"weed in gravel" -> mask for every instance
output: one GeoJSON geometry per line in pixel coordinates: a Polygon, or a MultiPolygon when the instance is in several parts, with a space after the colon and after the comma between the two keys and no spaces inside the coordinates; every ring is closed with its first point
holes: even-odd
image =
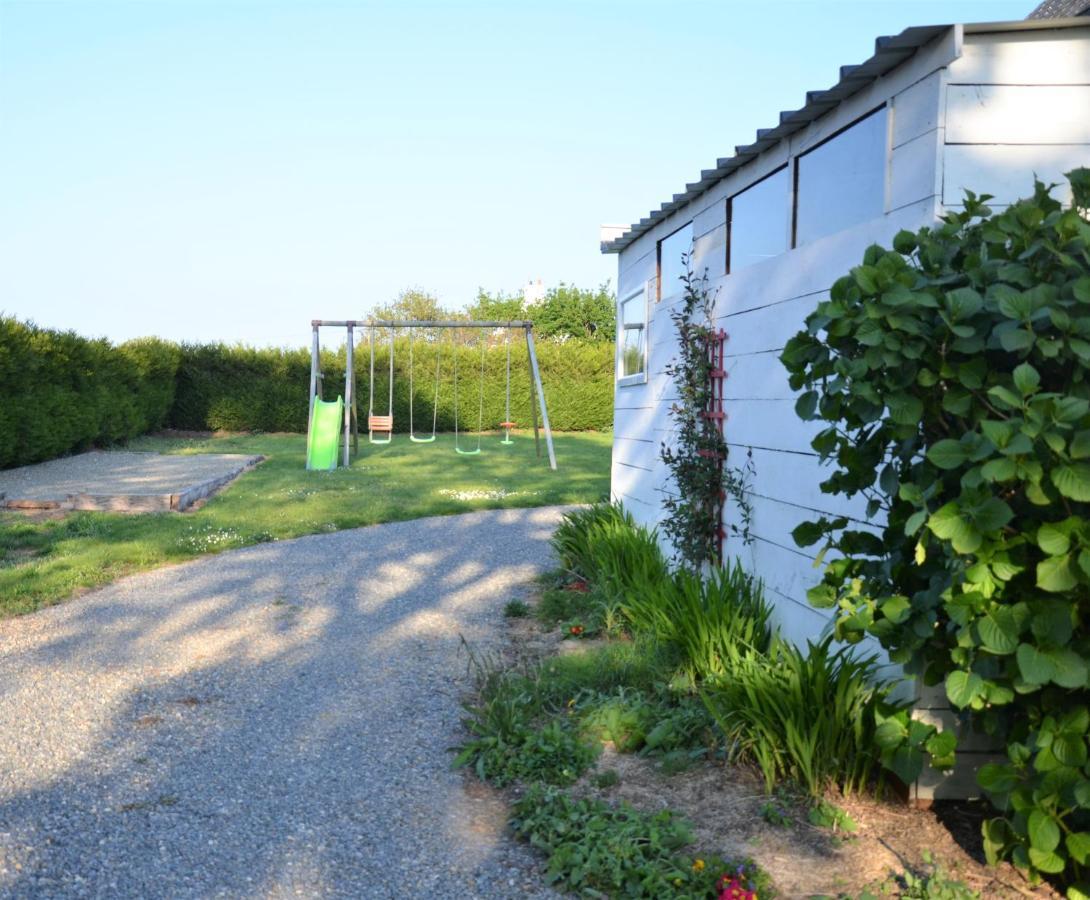
{"type": "Polygon", "coordinates": [[[591,799],[574,799],[559,790],[536,785],[516,804],[514,823],[515,832],[547,855],[549,880],[560,889],[588,896],[620,896],[661,900],[718,896],[716,885],[726,876],[736,877],[745,888],[757,891],[762,898],[770,896],[771,885],[767,877],[753,862],[731,863],[714,856],[698,857],[687,851],[694,839],[691,827],[684,819],[667,810],[651,814],[639,812],[624,803],[616,807],[591,799]]]}
{"type": "Polygon", "coordinates": [[[898,897],[904,900],[980,900],[980,894],[970,888],[963,882],[955,879],[948,875],[942,866],[936,863],[930,853],[924,853],[922,865],[899,874],[893,874],[879,884],[870,887],[861,894],[859,900],[878,900],[885,897],[898,897]]]}
{"type": "Polygon", "coordinates": [[[504,611],[505,618],[526,618],[530,613],[530,608],[528,604],[521,600],[517,599],[512,599],[505,604],[504,611]]]}
{"type": "Polygon", "coordinates": [[[604,790],[611,788],[619,784],[621,780],[619,773],[614,769],[608,769],[597,773],[592,777],[591,781],[596,788],[604,790]]]}
{"type": "Polygon", "coordinates": [[[769,824],[778,827],[787,827],[791,825],[793,821],[789,813],[780,805],[772,801],[767,801],[761,807],[759,812],[762,819],[769,824]]]}
{"type": "Polygon", "coordinates": [[[602,630],[606,608],[605,600],[600,592],[573,590],[569,586],[544,590],[535,610],[536,617],[541,624],[548,628],[564,625],[566,632],[572,624],[581,625],[585,636],[592,636],[602,630]]]}
{"type": "Polygon", "coordinates": [[[848,833],[855,833],[858,829],[858,825],[846,811],[826,799],[821,799],[812,805],[808,814],[808,822],[816,827],[831,829],[834,833],[842,831],[848,833]]]}

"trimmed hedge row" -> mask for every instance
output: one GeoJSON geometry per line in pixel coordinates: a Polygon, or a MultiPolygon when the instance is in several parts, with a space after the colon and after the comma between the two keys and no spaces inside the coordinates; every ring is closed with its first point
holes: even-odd
{"type": "Polygon", "coordinates": [[[164,424],[174,399],[175,375],[181,354],[178,346],[156,339],[139,339],[115,347],[105,340],[90,340],[69,332],[44,329],[0,316],[0,468],[37,462],[96,445],[117,443],[164,424]]]}
{"type": "MultiPolygon", "coordinates": [[[[111,445],[159,427],[199,430],[303,432],[307,424],[310,359],[308,350],[258,349],[220,344],[179,345],[148,337],[118,345],[0,317],[0,469],[34,463],[98,445],[111,445]]],[[[543,342],[537,349],[551,423],[556,430],[586,430],[612,427],[613,343],[572,341],[563,343],[543,342]]],[[[478,426],[481,353],[473,347],[415,341],[413,405],[417,432],[430,432],[435,394],[436,352],[440,353],[440,384],[436,427],[443,432],[454,429],[455,416],[453,368],[458,353],[458,427],[472,431],[478,426]]],[[[484,354],[484,429],[496,429],[505,416],[505,351],[501,344],[484,354]]],[[[530,426],[530,378],[524,343],[512,343],[511,418],[521,426],[530,426]]],[[[410,394],[407,338],[395,342],[394,419],[397,432],[408,431],[410,394]]],[[[324,397],[331,399],[344,391],[344,348],[323,353],[324,397]]],[[[361,429],[366,427],[369,360],[365,343],[357,349],[356,368],[361,429]]],[[[376,412],[385,413],[388,394],[388,348],[376,348],[376,412]]]]}
{"type": "MultiPolygon", "coordinates": [[[[178,429],[250,431],[306,431],[310,358],[308,350],[257,349],[215,344],[182,346],[175,401],[167,423],[178,429]]],[[[612,427],[614,352],[613,343],[570,341],[536,346],[552,427],[557,430],[602,429],[612,427]]],[[[481,354],[475,347],[414,341],[413,409],[416,432],[430,431],[435,397],[436,352],[440,353],[440,383],[437,417],[438,431],[454,430],[454,352],[458,352],[458,428],[476,430],[480,404],[481,354]]],[[[501,344],[485,352],[483,427],[495,429],[504,418],[506,352],[501,344]]],[[[521,427],[530,425],[530,376],[523,342],[512,343],[511,376],[511,416],[521,427]]],[[[409,366],[407,338],[394,342],[394,430],[407,433],[409,426],[409,366]]],[[[344,392],[345,353],[323,351],[324,398],[331,399],[344,392]]],[[[385,415],[389,394],[389,357],[386,345],[375,348],[375,412],[385,415]]],[[[365,343],[357,347],[355,361],[361,428],[365,430],[369,391],[369,357],[365,343]]]]}

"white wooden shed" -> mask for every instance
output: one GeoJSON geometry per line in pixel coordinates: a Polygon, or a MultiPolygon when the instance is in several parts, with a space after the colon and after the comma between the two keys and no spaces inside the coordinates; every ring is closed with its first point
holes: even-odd
{"type": "MultiPolygon", "coordinates": [[[[671,489],[659,450],[668,433],[673,387],[664,369],[678,350],[669,313],[680,298],[681,254],[691,252],[693,272],[707,271],[711,288],[718,292],[714,316],[726,333],[725,435],[735,466],[751,448],[755,471],[751,477],[752,544],[728,537],[726,550],[763,579],[784,635],[799,642],[817,635],[827,623],[826,613],[808,605],[805,591],[821,577],[810,552],[796,547],[790,533],[801,522],[824,514],[865,520],[864,505],[821,493],[819,483],[827,477],[809,443],[821,426],[799,421],[779,353],[837,278],[859,263],[868,244],[889,244],[899,229],[917,230],[960,203],[965,189],[994,195],[993,207],[1032,193],[1034,173],[1044,181],[1062,181],[1062,173],[1090,163],[1090,18],[1062,18],[999,23],[915,27],[877,41],[874,55],[861,65],[844,67],[832,89],[807,93],[805,106],[781,115],[775,127],[759,131],[755,143],[740,147],[630,228],[603,229],[602,252],[618,255],[618,322],[639,327],[619,331],[611,490],[638,520],[654,526],[662,519],[662,496],[671,489]]],[[[947,718],[944,700],[934,700],[936,717],[947,718]]],[[[931,785],[922,785],[919,798],[930,796],[931,785]]],[[[737,515],[728,502],[725,518],[737,515]]],[[[962,793],[951,784],[945,794],[962,793]]]]}

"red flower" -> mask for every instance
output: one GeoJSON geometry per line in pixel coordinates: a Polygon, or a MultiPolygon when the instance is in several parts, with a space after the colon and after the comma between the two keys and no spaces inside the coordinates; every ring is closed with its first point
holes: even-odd
{"type": "Polygon", "coordinates": [[[577,636],[582,634],[584,630],[583,626],[579,625],[572,625],[569,630],[571,635],[577,636]]]}
{"type": "Polygon", "coordinates": [[[728,875],[723,875],[719,880],[715,888],[719,893],[718,900],[758,900],[756,892],[748,889],[744,886],[738,877],[732,877],[728,875]]]}

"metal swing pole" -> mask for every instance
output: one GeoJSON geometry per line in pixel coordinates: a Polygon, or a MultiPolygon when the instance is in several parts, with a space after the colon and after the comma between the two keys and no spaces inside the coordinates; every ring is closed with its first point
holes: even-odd
{"type": "Polygon", "coordinates": [[[349,324],[347,328],[346,361],[345,392],[343,466],[350,467],[352,443],[352,426],[354,418],[354,408],[355,402],[354,389],[354,338],[353,325],[349,324]]]}
{"type": "MultiPolygon", "coordinates": [[[[532,335],[532,325],[525,325],[525,331],[528,353],[534,385],[536,389],[537,397],[541,412],[543,428],[547,446],[550,468],[556,470],[557,466],[543,388],[532,335]]],[[[536,435],[536,415],[535,417],[535,437],[536,435]]]]}
{"type": "Polygon", "coordinates": [[[320,358],[319,337],[319,326],[315,323],[312,327],[312,341],[311,364],[309,391],[309,401],[307,435],[307,459],[310,460],[311,438],[314,412],[317,390],[319,362],[320,358]]]}

